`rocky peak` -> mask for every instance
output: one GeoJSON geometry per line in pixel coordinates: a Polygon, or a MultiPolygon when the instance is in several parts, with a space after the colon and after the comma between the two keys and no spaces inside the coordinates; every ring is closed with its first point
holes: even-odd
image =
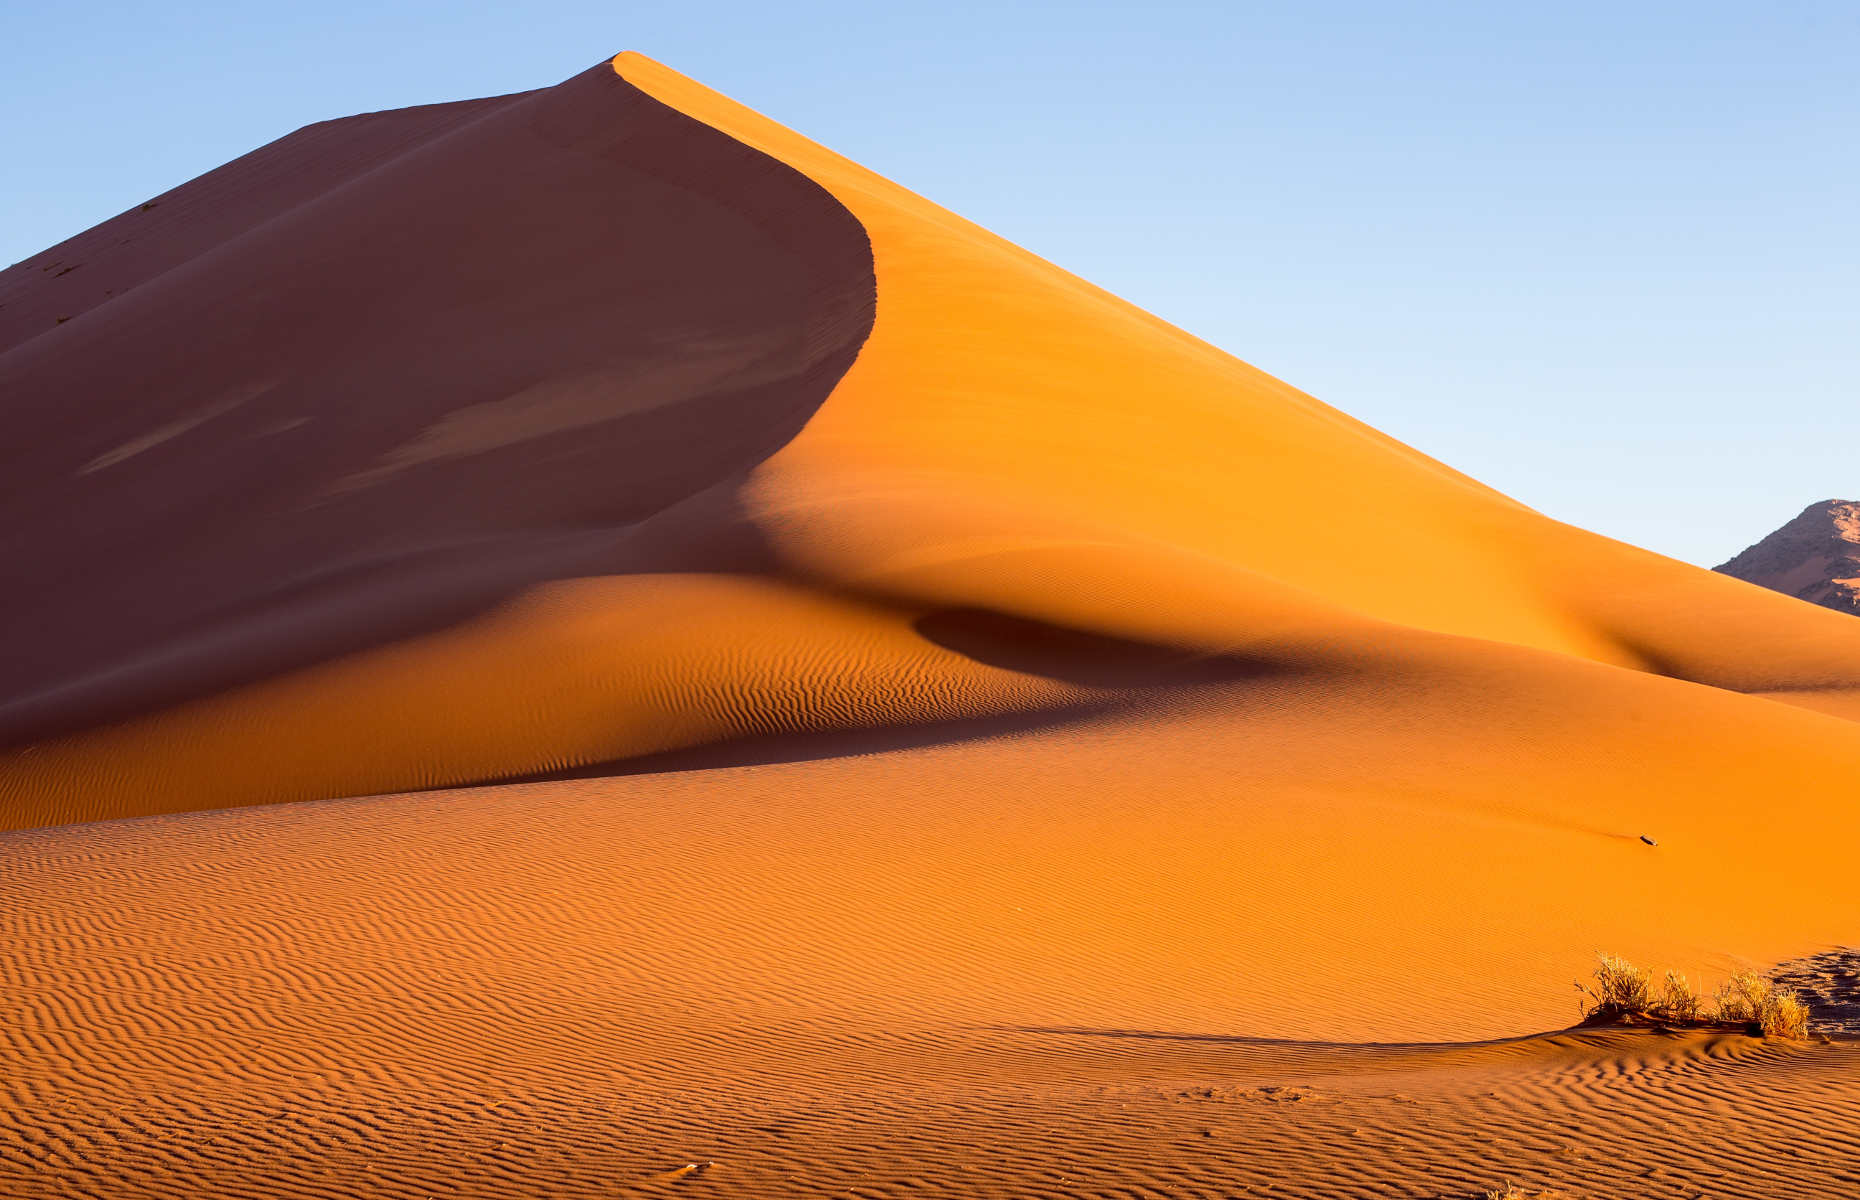
{"type": "Polygon", "coordinates": [[[1809,505],[1800,515],[1719,567],[1717,571],[1830,608],[1860,615],[1860,502],[1830,499],[1809,505]]]}

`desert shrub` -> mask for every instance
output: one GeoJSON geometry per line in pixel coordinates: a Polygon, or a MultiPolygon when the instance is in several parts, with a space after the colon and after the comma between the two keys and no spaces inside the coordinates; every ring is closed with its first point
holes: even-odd
{"type": "Polygon", "coordinates": [[[1766,1035],[1799,1038],[1806,1035],[1807,1007],[1794,992],[1776,985],[1752,971],[1736,973],[1720,987],[1716,997],[1716,1015],[1720,1021],[1754,1026],[1766,1035]]]}
{"type": "Polygon", "coordinates": [[[1654,1014],[1661,1020],[1683,1024],[1696,1022],[1700,1019],[1703,1003],[1702,997],[1693,988],[1686,976],[1675,971],[1667,970],[1661,997],[1655,1006],[1654,1014]]]}
{"type": "Polygon", "coordinates": [[[1769,989],[1768,983],[1756,976],[1754,972],[1745,971],[1733,975],[1721,985],[1715,997],[1716,1009],[1722,1019],[1732,1022],[1758,1023],[1765,996],[1769,989]]]}
{"type": "Polygon", "coordinates": [[[1618,1019],[1648,1014],[1652,1003],[1651,971],[1636,967],[1620,957],[1604,954],[1598,956],[1592,984],[1577,983],[1578,990],[1588,998],[1584,1005],[1586,1018],[1598,1020],[1618,1019]]]}
{"type": "Polygon", "coordinates": [[[1653,1020],[1676,1025],[1745,1025],[1759,1030],[1766,1036],[1801,1038],[1806,1036],[1808,1008],[1796,993],[1750,971],[1737,972],[1720,987],[1708,1005],[1683,974],[1667,970],[1660,993],[1655,997],[1650,969],[1637,968],[1620,957],[1599,954],[1592,984],[1576,984],[1584,997],[1583,1012],[1587,1021],[1653,1020]]]}
{"type": "Polygon", "coordinates": [[[1771,1004],[1766,1005],[1760,1024],[1765,1034],[1801,1040],[1807,1036],[1809,1011],[1808,1006],[1795,991],[1784,988],[1776,988],[1772,994],[1771,1004]]]}
{"type": "MultiPolygon", "coordinates": [[[[1484,1192],[1484,1200],[1534,1200],[1532,1195],[1508,1181],[1501,1186],[1484,1192]]],[[[1552,1192],[1540,1192],[1535,1194],[1535,1200],[1560,1200],[1559,1194],[1552,1192]]]]}

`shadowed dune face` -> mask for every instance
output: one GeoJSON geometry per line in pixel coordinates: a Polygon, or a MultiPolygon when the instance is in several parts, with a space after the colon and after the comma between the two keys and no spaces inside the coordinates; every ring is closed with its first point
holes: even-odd
{"type": "Polygon", "coordinates": [[[373,113],[316,123],[267,145],[0,272],[0,355],[278,217],[422,145],[519,98],[504,96],[373,113]]]}
{"type": "MultiPolygon", "coordinates": [[[[838,203],[798,173],[644,96],[604,66],[544,92],[317,126],[113,222],[127,243],[87,234],[47,255],[80,261],[85,280],[120,293],[66,323],[26,332],[0,362],[4,554],[13,578],[0,639],[0,739],[74,729],[458,621],[541,579],[639,569],[639,523],[719,484],[722,500],[691,506],[670,554],[643,551],[651,566],[676,565],[696,541],[729,539],[728,482],[792,437],[851,363],[873,320],[874,286],[865,234],[838,203]]],[[[7,273],[6,285],[31,297],[58,288],[33,259],[7,273]]]]}
{"type": "Polygon", "coordinates": [[[1272,673],[1275,664],[1230,656],[1204,655],[1181,649],[1065,628],[984,609],[955,608],[928,613],[913,622],[912,628],[926,640],[975,660],[1022,673],[1104,688],[1129,688],[1233,681],[1272,673]]]}

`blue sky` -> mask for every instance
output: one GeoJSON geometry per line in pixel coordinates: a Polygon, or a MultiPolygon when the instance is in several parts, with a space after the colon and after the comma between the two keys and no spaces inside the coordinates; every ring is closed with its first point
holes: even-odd
{"type": "MultiPolygon", "coordinates": [[[[0,51],[1,262],[15,261],[305,123],[348,113],[546,86],[623,49],[643,50],[1553,516],[1705,565],[1725,558],[1816,499],[1860,495],[1860,3],[1811,3],[1185,3],[755,2],[508,5],[391,0],[277,4],[194,2],[15,6],[0,51]]],[[[1375,496],[1338,495],[1358,521],[1375,496]]]]}

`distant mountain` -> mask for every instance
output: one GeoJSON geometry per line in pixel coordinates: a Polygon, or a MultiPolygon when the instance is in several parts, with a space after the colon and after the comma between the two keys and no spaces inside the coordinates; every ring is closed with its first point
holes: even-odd
{"type": "Polygon", "coordinates": [[[1799,516],[1715,569],[1720,572],[1836,610],[1860,615],[1860,502],[1831,499],[1809,505],[1799,516]]]}

